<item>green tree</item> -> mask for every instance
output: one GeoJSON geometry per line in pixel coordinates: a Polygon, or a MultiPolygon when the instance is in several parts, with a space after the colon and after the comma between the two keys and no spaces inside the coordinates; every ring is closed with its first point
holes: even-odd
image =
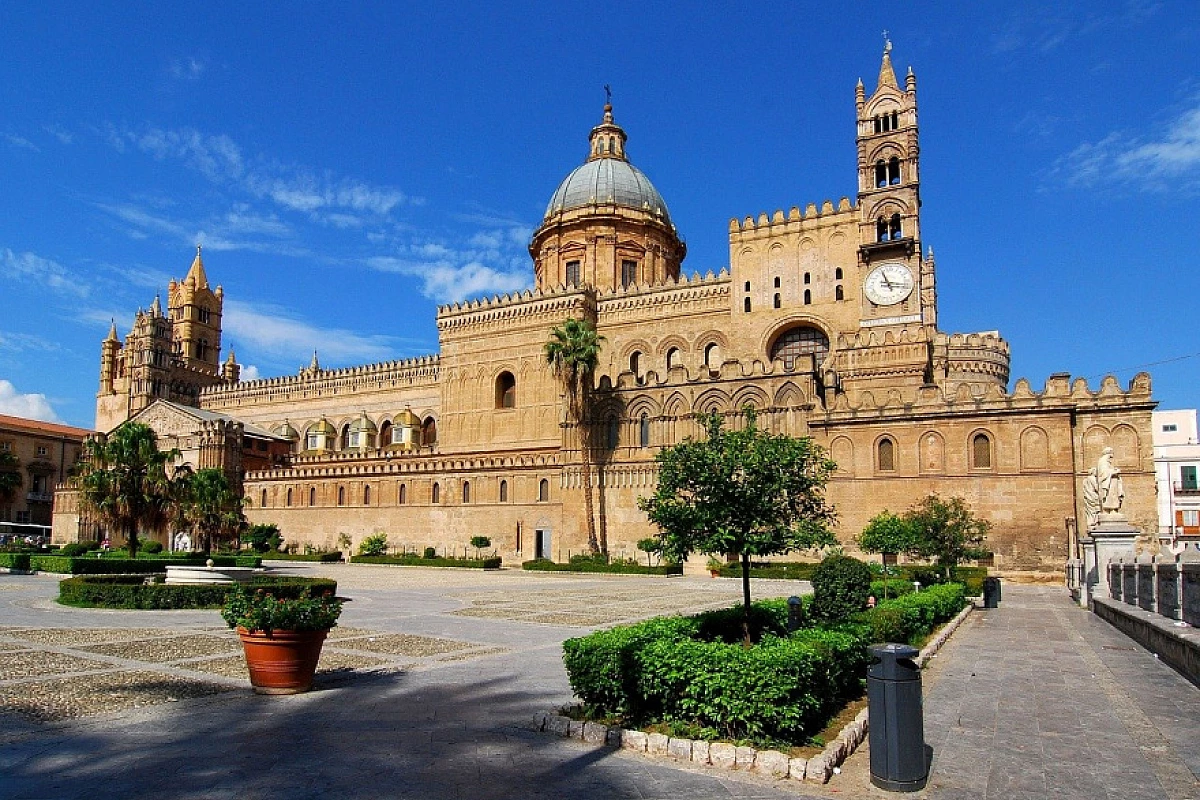
{"type": "Polygon", "coordinates": [[[176,503],[176,497],[169,470],[180,455],[177,449],[159,451],[155,434],[151,428],[141,423],[125,423],[107,436],[98,436],[87,440],[78,479],[81,505],[85,511],[92,513],[108,526],[125,534],[130,557],[137,556],[139,530],[157,530],[168,520],[176,503]]]}
{"type": "Polygon", "coordinates": [[[589,547],[592,553],[607,553],[607,541],[598,541],[594,517],[591,471],[591,456],[592,436],[590,425],[586,424],[593,384],[593,378],[604,338],[598,334],[593,324],[589,321],[569,318],[561,325],[553,329],[544,347],[545,358],[552,372],[562,385],[567,402],[568,421],[577,431],[580,448],[589,547]]]}
{"type": "Polygon", "coordinates": [[[960,497],[942,498],[936,494],[930,494],[906,512],[903,519],[910,530],[911,541],[907,551],[912,555],[934,561],[938,567],[944,570],[945,578],[949,581],[953,567],[965,560],[982,557],[987,553],[984,547],[990,523],[975,516],[960,497]]]}
{"type": "Polygon", "coordinates": [[[492,543],[488,536],[473,536],[469,541],[470,545],[475,549],[476,560],[480,558],[480,550],[491,547],[492,543]]]}
{"type": "MultiPolygon", "coordinates": [[[[889,554],[908,553],[913,549],[913,538],[912,527],[900,516],[885,510],[870,520],[858,538],[858,545],[864,552],[889,554]]],[[[884,571],[884,598],[888,596],[890,579],[889,569],[885,564],[884,571]]]]}
{"type": "Polygon", "coordinates": [[[709,554],[731,553],[739,555],[742,567],[743,605],[743,630],[747,646],[750,642],[750,557],[765,556],[830,545],[836,541],[830,528],[836,514],[824,499],[824,486],[836,466],[826,455],[825,451],[810,439],[771,434],[758,428],[754,410],[745,408],[746,426],[739,430],[725,431],[722,416],[715,414],[699,417],[708,434],[706,440],[687,440],[658,452],[659,480],[654,496],[639,499],[639,505],[659,528],[664,557],[680,562],[693,552],[709,554]]]}
{"type": "Polygon", "coordinates": [[[660,539],[656,537],[649,537],[637,541],[636,544],[637,549],[647,554],[647,563],[648,567],[652,567],[652,556],[661,554],[662,548],[662,543],[660,539]]]}
{"type": "Polygon", "coordinates": [[[274,523],[261,523],[250,525],[241,536],[241,541],[247,544],[257,552],[262,553],[278,549],[282,541],[278,525],[274,523]]]}
{"type": "Polygon", "coordinates": [[[236,541],[245,525],[245,518],[242,510],[244,501],[231,486],[223,470],[212,468],[197,471],[187,479],[178,496],[183,509],[183,517],[193,530],[196,540],[204,551],[211,551],[214,543],[229,540],[236,541]]]}
{"type": "Polygon", "coordinates": [[[20,462],[16,455],[7,450],[1,450],[0,455],[0,500],[7,503],[12,501],[23,483],[23,478],[20,472],[20,462]]]}

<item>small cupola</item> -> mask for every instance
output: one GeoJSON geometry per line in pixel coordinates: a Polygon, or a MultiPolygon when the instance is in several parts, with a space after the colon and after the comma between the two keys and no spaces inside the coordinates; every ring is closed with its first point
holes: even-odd
{"type": "Polygon", "coordinates": [[[610,94],[604,108],[602,122],[592,129],[589,137],[591,148],[588,161],[604,158],[609,158],[627,161],[625,146],[627,136],[623,129],[614,122],[611,101],[610,94]]]}

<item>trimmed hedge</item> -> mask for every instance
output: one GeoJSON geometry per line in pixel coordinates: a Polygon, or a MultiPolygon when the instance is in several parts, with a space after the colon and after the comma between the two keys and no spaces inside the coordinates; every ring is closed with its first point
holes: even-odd
{"type": "MultiPolygon", "coordinates": [[[[779,563],[759,562],[752,562],[750,573],[751,578],[810,580],[820,562],[783,562],[779,563]]],[[[740,562],[730,562],[722,567],[719,572],[722,577],[741,577],[742,573],[740,562]]]]}
{"type": "Polygon", "coordinates": [[[523,570],[534,571],[573,572],[620,574],[665,575],[681,575],[683,571],[683,564],[671,564],[652,567],[641,565],[618,563],[607,563],[597,560],[577,560],[570,563],[559,563],[544,558],[523,562],[521,566],[523,570]]]}
{"type": "MultiPolygon", "coordinates": [[[[196,609],[220,607],[228,594],[236,584],[170,585],[163,583],[147,583],[143,575],[87,575],[64,579],[59,582],[58,603],[71,606],[128,609],[196,609]]],[[[278,597],[289,598],[297,597],[308,587],[315,596],[327,592],[336,594],[337,582],[327,578],[284,577],[259,578],[248,584],[251,589],[268,589],[278,597]]]]}
{"type": "MultiPolygon", "coordinates": [[[[82,575],[111,574],[145,574],[164,573],[167,566],[196,566],[205,564],[208,557],[202,556],[184,558],[176,557],[166,558],[160,557],[129,559],[32,555],[30,559],[30,569],[42,572],[82,575]]],[[[215,567],[260,567],[262,558],[256,556],[212,556],[215,567]]]]}
{"type": "Polygon", "coordinates": [[[21,571],[29,571],[31,556],[29,553],[16,552],[0,552],[0,567],[21,571]]]}
{"type": "MultiPolygon", "coordinates": [[[[751,567],[750,576],[754,578],[810,580],[820,562],[754,562],[751,567]]],[[[952,569],[952,580],[965,585],[967,596],[976,597],[982,595],[982,585],[988,571],[988,567],[959,566],[952,569]]],[[[891,567],[893,578],[907,581],[920,580],[923,586],[933,585],[940,582],[936,568],[925,565],[913,564],[891,567]]],[[[739,563],[733,562],[723,566],[718,573],[723,577],[741,577],[741,567],[739,563]]]]}
{"type": "Polygon", "coordinates": [[[741,608],[737,607],[686,617],[664,617],[601,631],[564,642],[564,661],[572,688],[591,718],[620,718],[625,725],[640,726],[662,722],[684,725],[703,738],[745,739],[774,744],[781,740],[800,744],[821,729],[846,702],[861,695],[869,658],[868,645],[876,641],[917,641],[939,623],[952,618],[965,604],[962,585],[948,584],[886,602],[837,626],[803,628],[789,635],[786,631],[787,609],[786,600],[760,601],[752,605],[752,624],[761,641],[747,650],[740,642],[741,608]]]}
{"type": "Polygon", "coordinates": [[[502,557],[496,556],[480,559],[467,559],[438,557],[434,558],[426,558],[414,555],[405,556],[353,556],[353,563],[377,564],[411,566],[438,567],[453,567],[487,569],[499,569],[502,564],[502,557]]]}
{"type": "Polygon", "coordinates": [[[265,560],[278,560],[312,562],[329,563],[340,562],[342,558],[342,551],[336,551],[321,553],[296,554],[288,553],[282,553],[275,551],[266,551],[261,554],[261,558],[265,560]]]}

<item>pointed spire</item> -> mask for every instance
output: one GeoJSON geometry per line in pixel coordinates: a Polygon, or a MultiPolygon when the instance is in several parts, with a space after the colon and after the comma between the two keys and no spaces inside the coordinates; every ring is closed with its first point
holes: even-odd
{"type": "Polygon", "coordinates": [[[197,252],[194,260],[185,279],[185,282],[191,281],[195,289],[208,288],[208,282],[202,260],[202,245],[197,244],[197,252]]]}
{"type": "Polygon", "coordinates": [[[890,40],[886,39],[886,30],[885,33],[885,44],[882,62],[879,75],[879,79],[876,91],[880,88],[887,86],[894,88],[899,88],[890,57],[892,46],[890,40]]]}
{"type": "Polygon", "coordinates": [[[627,136],[623,129],[614,122],[611,100],[611,88],[605,85],[606,103],[603,110],[602,123],[593,128],[589,136],[591,146],[588,161],[604,158],[610,158],[626,161],[625,146],[627,136]]]}
{"type": "Polygon", "coordinates": [[[231,346],[226,360],[226,363],[231,365],[236,363],[236,359],[234,350],[231,346]]]}
{"type": "Polygon", "coordinates": [[[309,368],[310,372],[318,372],[321,368],[319,363],[317,351],[314,349],[313,356],[309,368]]]}
{"type": "Polygon", "coordinates": [[[156,317],[162,317],[163,315],[160,301],[160,297],[157,293],[150,309],[151,316],[156,317]]]}
{"type": "Polygon", "coordinates": [[[105,340],[107,342],[118,342],[119,340],[114,317],[111,321],[110,330],[105,340]]]}

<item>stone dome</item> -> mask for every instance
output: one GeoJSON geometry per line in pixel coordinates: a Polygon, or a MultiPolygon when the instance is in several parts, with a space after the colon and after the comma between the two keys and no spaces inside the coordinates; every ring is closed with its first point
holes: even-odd
{"type": "Polygon", "coordinates": [[[665,201],[644,173],[627,161],[619,158],[598,158],[588,161],[571,172],[562,182],[552,197],[546,210],[545,216],[597,204],[611,204],[651,212],[669,227],[673,227],[665,201]]]}

